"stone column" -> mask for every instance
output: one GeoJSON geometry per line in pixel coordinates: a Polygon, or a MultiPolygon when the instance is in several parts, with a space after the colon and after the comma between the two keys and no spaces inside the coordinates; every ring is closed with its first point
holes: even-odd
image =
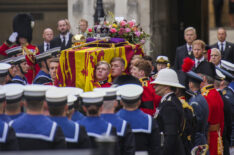
{"type": "Polygon", "coordinates": [[[94,10],[94,5],[96,1],[92,0],[68,0],[68,18],[70,22],[71,26],[71,31],[73,34],[77,34],[78,32],[78,24],[79,20],[83,18],[87,20],[88,20],[89,26],[90,27],[94,26],[93,25],[93,20],[94,10]]]}

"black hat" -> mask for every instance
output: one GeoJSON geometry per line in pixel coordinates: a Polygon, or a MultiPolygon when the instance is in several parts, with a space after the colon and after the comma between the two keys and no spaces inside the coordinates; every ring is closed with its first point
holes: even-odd
{"type": "Polygon", "coordinates": [[[32,41],[32,30],[34,23],[33,23],[34,21],[31,15],[23,13],[24,14],[19,14],[14,17],[13,22],[13,31],[18,33],[17,42],[18,40],[18,38],[21,37],[26,38],[29,43],[32,41]]]}
{"type": "Polygon", "coordinates": [[[224,80],[229,82],[233,82],[232,81],[234,78],[234,76],[232,74],[225,70],[218,67],[216,67],[220,72],[221,70],[221,73],[225,76],[224,80]]]}
{"type": "Polygon", "coordinates": [[[36,62],[40,62],[47,59],[52,57],[51,53],[43,52],[45,53],[40,54],[35,56],[36,60],[36,62]]]}
{"type": "Polygon", "coordinates": [[[192,71],[190,71],[186,73],[189,80],[190,81],[197,83],[201,83],[203,80],[199,75],[192,71]]]}
{"type": "Polygon", "coordinates": [[[113,85],[122,86],[120,85],[129,84],[136,84],[141,86],[142,85],[140,81],[136,78],[131,75],[122,75],[118,77],[114,80],[113,85]]]}
{"type": "Polygon", "coordinates": [[[218,77],[216,75],[215,67],[214,64],[207,61],[202,61],[195,70],[196,73],[200,73],[214,78],[218,77]]]}

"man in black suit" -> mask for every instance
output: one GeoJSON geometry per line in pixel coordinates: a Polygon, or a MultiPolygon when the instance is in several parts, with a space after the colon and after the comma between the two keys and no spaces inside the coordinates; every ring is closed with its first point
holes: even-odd
{"type": "Polygon", "coordinates": [[[222,60],[226,60],[232,63],[234,63],[234,45],[231,43],[226,41],[226,35],[227,37],[226,30],[223,28],[219,28],[217,32],[217,34],[218,42],[212,45],[211,44],[211,48],[218,48],[220,51],[222,56],[222,60]]]}
{"type": "Polygon", "coordinates": [[[50,47],[50,43],[54,36],[53,30],[51,28],[47,28],[45,29],[44,29],[43,33],[43,37],[44,41],[43,44],[39,45],[38,48],[40,53],[42,53],[50,49],[51,45],[50,47]]]}
{"type": "Polygon", "coordinates": [[[61,50],[63,50],[71,47],[72,45],[72,40],[73,34],[72,34],[69,32],[70,28],[70,24],[68,20],[66,19],[62,19],[58,21],[58,25],[57,30],[59,31],[60,35],[54,38],[51,42],[51,48],[56,47],[57,47],[61,46],[61,50]]]}
{"type": "Polygon", "coordinates": [[[194,58],[192,51],[192,44],[194,40],[195,40],[197,36],[196,35],[196,29],[192,27],[189,27],[184,30],[184,38],[186,42],[186,44],[178,47],[176,48],[176,52],[174,65],[174,69],[176,70],[180,70],[183,63],[183,59],[187,57],[194,58]]]}

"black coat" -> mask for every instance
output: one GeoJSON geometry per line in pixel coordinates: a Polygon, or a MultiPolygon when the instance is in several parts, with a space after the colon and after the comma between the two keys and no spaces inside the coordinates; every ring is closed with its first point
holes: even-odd
{"type": "MultiPolygon", "coordinates": [[[[223,53],[221,53],[222,55],[222,60],[226,60],[232,62],[230,63],[234,63],[234,45],[231,43],[226,41],[226,44],[225,49],[223,53]]],[[[218,48],[219,49],[218,43],[216,43],[210,46],[212,48],[218,48]]]]}
{"type": "Polygon", "coordinates": [[[176,70],[180,70],[182,66],[183,62],[183,59],[187,57],[189,57],[193,59],[194,57],[192,51],[189,56],[186,44],[181,46],[180,46],[176,48],[176,52],[174,64],[174,69],[176,70]]]}
{"type": "Polygon", "coordinates": [[[40,44],[39,46],[38,44],[38,47],[40,54],[44,52],[45,52],[44,49],[44,44],[40,44]]]}
{"type": "Polygon", "coordinates": [[[55,37],[51,42],[50,48],[59,47],[61,46],[61,50],[63,50],[71,47],[72,45],[72,40],[73,34],[70,33],[69,35],[69,39],[65,47],[62,47],[62,42],[60,36],[55,37]]]}
{"type": "Polygon", "coordinates": [[[160,128],[160,131],[163,132],[164,138],[162,154],[165,155],[184,155],[185,153],[184,144],[183,146],[182,140],[180,136],[181,131],[182,133],[183,118],[184,120],[183,112],[183,108],[181,103],[174,93],[168,95],[162,103],[160,103],[158,108],[159,112],[157,118],[158,123],[160,128]]]}

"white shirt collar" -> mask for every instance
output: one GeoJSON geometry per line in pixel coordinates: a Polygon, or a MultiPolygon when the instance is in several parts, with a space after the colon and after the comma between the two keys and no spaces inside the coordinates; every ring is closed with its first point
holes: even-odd
{"type": "Polygon", "coordinates": [[[187,49],[189,52],[189,47],[191,46],[192,49],[192,45],[190,45],[187,43],[186,44],[187,49]]]}
{"type": "Polygon", "coordinates": [[[222,42],[224,44],[222,45],[226,45],[226,41],[223,42],[218,41],[218,45],[220,46],[222,42]]]}
{"type": "Polygon", "coordinates": [[[61,35],[60,33],[60,38],[62,43],[63,41],[63,37],[65,36],[66,41],[66,45],[68,42],[70,33],[68,31],[66,35],[61,35]]]}
{"type": "Polygon", "coordinates": [[[204,55],[200,60],[196,59],[195,57],[195,63],[197,63],[199,61],[201,62],[205,60],[204,55]]]}
{"type": "Polygon", "coordinates": [[[50,47],[50,43],[48,43],[44,41],[44,50],[45,52],[47,48],[47,44],[49,44],[50,47]]]}
{"type": "Polygon", "coordinates": [[[171,95],[173,92],[170,92],[168,93],[161,98],[161,103],[165,100],[167,96],[171,95]]]}

